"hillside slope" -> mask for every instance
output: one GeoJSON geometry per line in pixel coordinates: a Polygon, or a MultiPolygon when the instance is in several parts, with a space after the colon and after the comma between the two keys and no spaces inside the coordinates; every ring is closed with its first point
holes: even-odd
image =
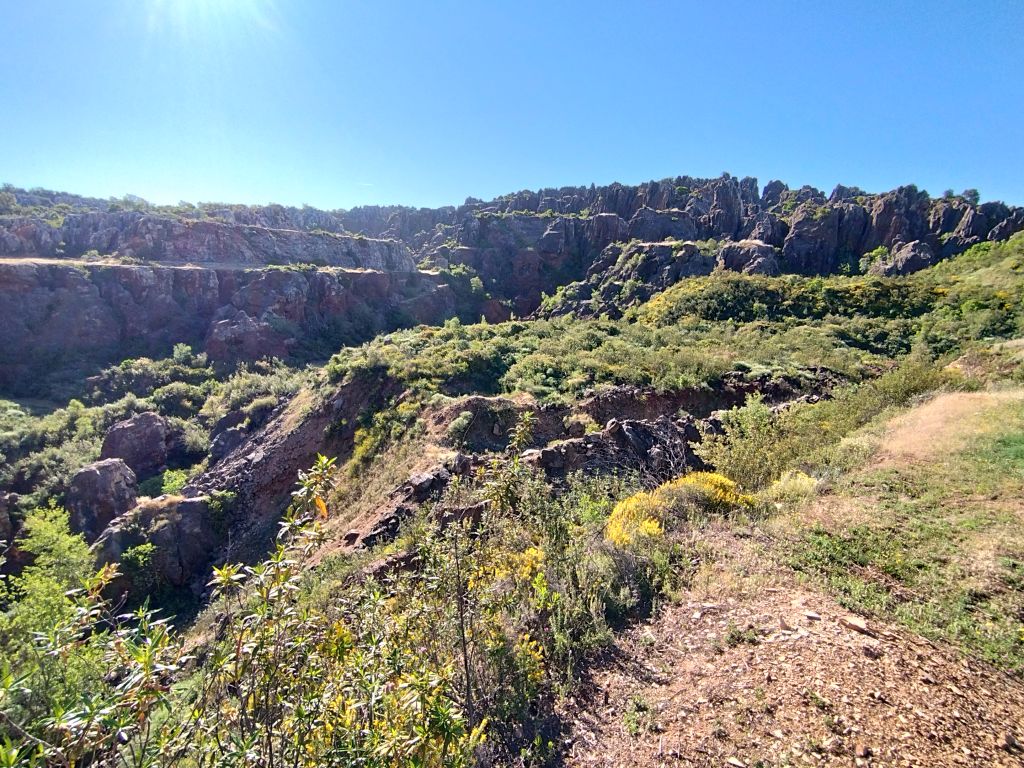
{"type": "Polygon", "coordinates": [[[574,724],[568,738],[567,765],[800,765],[1020,765],[1024,758],[1024,681],[1024,599],[1016,589],[1024,559],[1024,464],[1019,449],[1024,431],[1024,389],[941,394],[854,440],[868,444],[869,459],[821,495],[786,504],[777,518],[749,523],[712,523],[695,532],[715,552],[710,563],[655,621],[637,626],[616,643],[590,675],[577,705],[566,712],[574,724]]]}

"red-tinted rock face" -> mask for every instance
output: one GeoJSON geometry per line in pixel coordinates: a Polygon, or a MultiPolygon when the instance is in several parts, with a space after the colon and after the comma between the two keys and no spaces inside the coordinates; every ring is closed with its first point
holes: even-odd
{"type": "Polygon", "coordinates": [[[83,534],[88,541],[93,541],[106,529],[109,524],[133,508],[136,502],[136,475],[124,461],[118,458],[109,458],[86,465],[75,474],[71,482],[66,501],[70,514],[71,525],[74,530],[83,534]]]}
{"type": "MultiPolygon", "coordinates": [[[[714,179],[679,177],[632,186],[619,184],[519,192],[487,203],[473,200],[456,208],[367,207],[339,213],[275,206],[190,209],[179,215],[163,212],[109,212],[105,201],[15,190],[22,211],[60,204],[74,209],[55,225],[27,216],[0,216],[0,255],[35,258],[31,263],[0,259],[0,390],[26,392],[34,377],[80,358],[93,364],[140,354],[165,354],[176,341],[205,349],[216,361],[291,355],[313,340],[321,347],[361,341],[380,331],[419,322],[439,322],[456,314],[476,319],[483,308],[446,285],[450,277],[416,273],[414,263],[469,267],[478,274],[487,293],[521,317],[538,311],[543,296],[564,287],[561,308],[544,307],[543,313],[598,310],[612,315],[689,275],[706,273],[715,260],[743,271],[824,274],[859,265],[860,257],[880,246],[899,256],[890,269],[905,272],[959,253],[983,240],[1003,240],[1024,228],[1024,210],[997,203],[977,204],[973,195],[936,200],[911,185],[877,195],[838,185],[829,196],[811,187],[793,188],[771,181],[759,195],[757,180],[724,175],[714,179]],[[63,265],[38,260],[79,256],[90,250],[153,261],[145,265],[63,265]],[[336,265],[349,270],[253,269],[270,263],[336,265]],[[764,243],[755,253],[732,244],[748,240],[764,243]],[[620,262],[623,254],[636,255],[635,263],[620,262]]],[[[505,315],[493,304],[484,309],[493,320],[505,315]]]]}
{"type": "Polygon", "coordinates": [[[319,335],[337,344],[364,340],[383,330],[420,322],[440,322],[456,313],[455,297],[439,277],[421,273],[321,270],[241,270],[145,265],[100,265],[0,262],[0,389],[13,391],[31,384],[38,375],[78,359],[97,363],[138,355],[163,355],[179,341],[207,351],[215,361],[287,355],[297,343],[319,335]]]}
{"type": "Polygon", "coordinates": [[[153,474],[164,466],[167,460],[171,435],[167,420],[155,412],[144,412],[113,425],[108,431],[104,438],[101,450],[101,459],[120,459],[139,477],[144,478],[153,474]]]}

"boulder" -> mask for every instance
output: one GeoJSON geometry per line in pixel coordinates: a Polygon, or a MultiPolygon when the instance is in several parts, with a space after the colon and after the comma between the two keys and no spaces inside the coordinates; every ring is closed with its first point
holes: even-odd
{"type": "Polygon", "coordinates": [[[1024,230],[1024,208],[1014,208],[1007,218],[1000,222],[991,229],[988,235],[988,239],[994,241],[1001,241],[1007,239],[1017,232],[1024,230]]]}
{"type": "Polygon", "coordinates": [[[747,274],[779,275],[779,266],[775,249],[766,243],[758,240],[743,240],[738,242],[724,244],[718,254],[718,265],[723,268],[747,274]]]}
{"type": "Polygon", "coordinates": [[[985,215],[975,208],[970,208],[959,221],[958,225],[954,231],[954,236],[961,238],[966,241],[979,242],[984,239],[990,229],[988,219],[985,215]]]}
{"type": "Polygon", "coordinates": [[[94,541],[114,521],[118,519],[135,506],[137,493],[135,472],[120,458],[108,458],[85,465],[72,478],[66,499],[72,529],[83,534],[87,541],[94,541]]]}
{"type": "Polygon", "coordinates": [[[957,198],[943,199],[934,202],[930,210],[928,220],[929,233],[938,238],[944,234],[954,232],[969,208],[967,203],[957,198]]]}
{"type": "MultiPolygon", "coordinates": [[[[103,563],[118,563],[127,550],[145,543],[152,543],[155,548],[149,567],[153,570],[146,581],[150,584],[180,587],[191,584],[196,591],[202,591],[207,578],[207,569],[215,558],[220,540],[217,534],[217,527],[211,519],[208,496],[194,498],[164,497],[146,502],[110,525],[96,543],[97,559],[103,563]]],[[[121,584],[123,589],[131,589],[131,584],[121,584]]]]}
{"type": "Polygon", "coordinates": [[[934,264],[937,260],[932,249],[925,241],[912,241],[901,246],[887,258],[879,260],[868,269],[871,274],[882,275],[905,275],[917,271],[934,264]]]}
{"type": "Polygon", "coordinates": [[[121,459],[140,477],[146,477],[153,474],[166,464],[168,453],[168,445],[171,431],[165,418],[154,412],[144,412],[113,425],[105,435],[101,450],[101,459],[121,459]]]}
{"type": "Polygon", "coordinates": [[[213,462],[219,461],[244,442],[247,435],[247,430],[240,426],[235,426],[224,430],[218,433],[213,439],[210,445],[209,454],[213,462]]]}
{"type": "Polygon", "coordinates": [[[445,467],[436,467],[429,471],[411,475],[403,485],[396,492],[403,495],[403,501],[415,503],[421,503],[432,497],[440,494],[447,486],[451,478],[451,474],[445,467]]]}

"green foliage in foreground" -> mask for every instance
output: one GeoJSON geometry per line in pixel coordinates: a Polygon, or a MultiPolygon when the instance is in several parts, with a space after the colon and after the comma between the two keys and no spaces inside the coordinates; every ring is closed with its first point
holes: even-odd
{"type": "MultiPolygon", "coordinates": [[[[0,734],[10,740],[0,755],[5,764],[246,765],[464,766],[479,759],[539,762],[551,755],[556,737],[554,701],[576,678],[585,659],[608,641],[612,626],[645,613],[691,576],[701,559],[685,530],[705,514],[683,500],[653,537],[620,546],[605,539],[605,523],[615,503],[637,487],[630,479],[576,480],[559,496],[518,461],[518,452],[528,439],[529,422],[522,422],[514,435],[512,449],[470,485],[454,488],[446,504],[447,517],[422,516],[404,534],[415,567],[318,582],[315,574],[304,575],[303,563],[321,542],[319,523],[328,511],[323,500],[334,474],[333,460],[321,459],[301,480],[275,552],[259,566],[226,565],[214,570],[216,635],[190,659],[174,629],[143,610],[131,616],[115,616],[101,592],[114,575],[111,567],[90,578],[87,560],[67,574],[54,559],[38,561],[46,579],[62,588],[84,580],[84,588],[59,597],[59,610],[46,633],[4,644],[5,673],[0,679],[0,734]],[[62,679],[62,688],[47,687],[52,679],[62,679]]],[[[59,509],[39,513],[61,548],[85,547],[70,533],[59,509]]],[[[32,612],[35,600],[27,592],[8,608],[7,622],[32,612]]]]}

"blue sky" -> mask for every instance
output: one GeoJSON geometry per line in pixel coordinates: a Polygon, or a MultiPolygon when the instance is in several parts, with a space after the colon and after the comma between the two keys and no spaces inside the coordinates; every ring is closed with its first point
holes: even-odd
{"type": "Polygon", "coordinates": [[[837,181],[876,191],[911,182],[933,193],[976,186],[984,197],[1024,205],[1024,2],[1013,0],[886,2],[557,2],[375,2],[291,0],[99,0],[72,2],[2,0],[5,63],[0,70],[0,181],[106,196],[135,193],[155,202],[202,201],[306,203],[327,209],[379,202],[436,206],[528,188],[623,181],[629,183],[676,175],[717,176],[723,171],[830,189],[837,181]]]}

